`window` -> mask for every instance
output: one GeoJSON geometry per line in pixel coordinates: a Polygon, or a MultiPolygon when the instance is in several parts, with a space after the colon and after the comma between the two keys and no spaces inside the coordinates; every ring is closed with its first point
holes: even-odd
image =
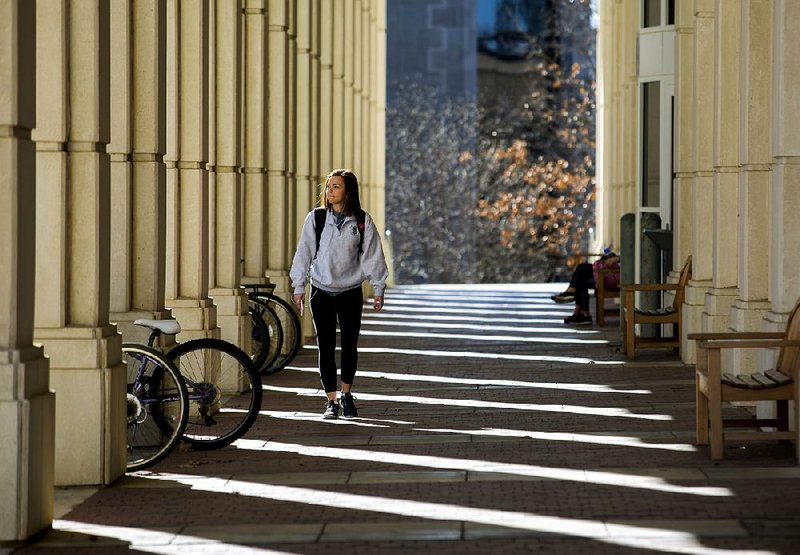
{"type": "Polygon", "coordinates": [[[661,0],[643,0],[643,27],[657,27],[661,25],[661,0]]]}
{"type": "Polygon", "coordinates": [[[641,92],[642,104],[642,194],[641,207],[659,207],[660,163],[660,82],[656,82],[643,83],[641,92]]]}

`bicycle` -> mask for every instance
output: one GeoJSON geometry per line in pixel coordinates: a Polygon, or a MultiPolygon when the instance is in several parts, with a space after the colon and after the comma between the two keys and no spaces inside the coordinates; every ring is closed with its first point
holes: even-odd
{"type": "Polygon", "coordinates": [[[276,314],[281,327],[283,340],[280,346],[279,355],[271,365],[262,367],[260,373],[264,375],[274,373],[283,369],[293,360],[299,351],[302,341],[302,329],[300,320],[293,306],[285,300],[273,293],[275,285],[271,284],[252,284],[243,286],[250,290],[248,294],[251,301],[264,304],[276,314]]]}
{"type": "Polygon", "coordinates": [[[277,313],[267,302],[256,298],[250,298],[248,302],[251,319],[251,358],[259,373],[263,373],[274,366],[282,351],[283,339],[283,328],[277,313]]]}
{"type": "Polygon", "coordinates": [[[199,450],[214,449],[228,445],[246,433],[252,425],[260,410],[262,398],[261,382],[249,356],[235,345],[218,339],[206,338],[196,339],[177,345],[164,356],[153,348],[155,341],[161,334],[174,335],[180,332],[180,325],[175,320],[155,320],[139,319],[133,323],[151,329],[147,345],[123,344],[123,353],[139,363],[134,373],[128,363],[129,442],[128,470],[140,469],[160,461],[182,440],[199,450]],[[140,425],[132,414],[139,413],[136,405],[155,406],[147,396],[152,389],[159,394],[163,390],[168,392],[157,398],[162,404],[171,403],[169,412],[161,409],[150,415],[161,436],[160,449],[146,457],[135,436],[140,425]],[[185,396],[179,391],[182,385],[185,391],[185,396]]]}

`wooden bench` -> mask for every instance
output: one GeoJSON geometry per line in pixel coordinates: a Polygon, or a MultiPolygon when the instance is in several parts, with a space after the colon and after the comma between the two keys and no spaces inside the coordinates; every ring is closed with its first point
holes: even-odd
{"type": "Polygon", "coordinates": [[[629,359],[635,359],[636,348],[655,347],[680,348],[682,328],[682,310],[685,293],[685,288],[691,276],[691,255],[682,268],[678,283],[674,284],[644,284],[622,285],[622,305],[621,309],[623,338],[622,345],[622,351],[627,354],[629,359]],[[650,310],[639,309],[635,305],[635,295],[636,291],[652,291],[656,292],[675,291],[674,299],[671,306],[650,310]],[[644,337],[636,335],[636,324],[672,324],[672,337],[644,337]]]}
{"type": "Polygon", "coordinates": [[[800,307],[800,301],[791,312],[785,332],[749,332],[703,333],[690,334],[688,339],[697,340],[696,387],[696,422],[697,444],[702,445],[710,444],[712,460],[723,459],[724,440],[750,441],[767,439],[795,441],[796,455],[800,463],[800,405],[797,401],[800,397],[800,387],[798,383],[798,369],[800,365],[800,318],[797,314],[800,307]],[[737,375],[723,371],[721,351],[725,349],[749,349],[754,348],[778,348],[779,352],[776,369],[737,375]],[[776,401],[777,418],[722,419],[722,403],[732,401],[752,402],[761,401],[776,401]],[[795,430],[789,432],[788,401],[795,401],[795,430]],[[749,427],[757,430],[726,431],[726,427],[749,427]],[[774,427],[778,431],[762,431],[760,427],[774,427]]]}

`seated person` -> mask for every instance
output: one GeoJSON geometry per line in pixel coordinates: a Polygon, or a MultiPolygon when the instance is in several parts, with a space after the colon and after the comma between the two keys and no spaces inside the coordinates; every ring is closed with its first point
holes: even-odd
{"type": "MultiPolygon", "coordinates": [[[[562,293],[551,297],[557,303],[575,302],[575,309],[573,314],[563,320],[568,324],[587,325],[593,323],[589,307],[589,289],[594,288],[597,281],[600,269],[619,269],[619,256],[608,249],[606,253],[592,264],[586,263],[579,264],[576,268],[570,281],[568,288],[562,293]]],[[[620,278],[618,272],[604,274],[604,286],[608,289],[618,289],[620,278]]]]}

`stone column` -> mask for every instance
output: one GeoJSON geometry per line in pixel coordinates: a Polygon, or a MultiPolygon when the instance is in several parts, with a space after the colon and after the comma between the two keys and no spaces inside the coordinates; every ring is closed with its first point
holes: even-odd
{"type": "MultiPolygon", "coordinates": [[[[138,318],[171,319],[171,312],[165,308],[166,186],[166,170],[163,159],[166,146],[166,3],[157,0],[111,2],[111,142],[109,149],[111,160],[111,276],[111,320],[117,323],[125,341],[146,342],[148,331],[132,323],[138,318]]],[[[172,338],[164,337],[161,345],[173,343],[172,338]]]]}
{"type": "Polygon", "coordinates": [[[638,167],[637,154],[639,148],[638,135],[639,115],[637,111],[638,81],[636,56],[639,21],[639,2],[623,2],[622,32],[623,36],[622,49],[622,93],[621,98],[623,114],[622,129],[624,141],[620,153],[623,158],[623,185],[622,202],[626,212],[634,212],[638,204],[636,189],[638,167]]]}
{"type": "Polygon", "coordinates": [[[365,180],[365,176],[362,164],[362,133],[363,109],[362,101],[363,97],[362,88],[363,78],[362,63],[364,46],[363,37],[364,39],[362,20],[362,0],[353,0],[353,10],[350,15],[350,26],[351,32],[347,35],[353,38],[347,42],[352,45],[352,110],[351,115],[352,121],[348,126],[352,133],[352,151],[350,164],[358,177],[360,183],[365,180]]]}
{"type": "Polygon", "coordinates": [[[692,278],[687,287],[684,309],[684,335],[681,352],[684,362],[691,363],[695,361],[695,343],[686,339],[686,334],[701,331],[701,316],[705,302],[705,295],[712,283],[713,226],[708,214],[713,212],[713,188],[714,100],[714,83],[715,75],[714,52],[715,21],[714,0],[695,0],[695,20],[693,74],[693,141],[692,228],[692,278]]]}
{"type": "Polygon", "coordinates": [[[321,8],[322,0],[310,0],[311,4],[311,49],[310,54],[311,64],[311,183],[312,207],[318,205],[319,185],[321,179],[320,152],[321,148],[320,131],[321,77],[321,8]]]}
{"type": "Polygon", "coordinates": [[[334,95],[333,58],[337,34],[334,22],[334,2],[320,1],[320,73],[319,144],[320,184],[324,178],[334,167],[334,138],[333,121],[335,117],[334,110],[334,95]]]}
{"type": "Polygon", "coordinates": [[[800,189],[797,185],[800,181],[800,136],[797,131],[800,120],[800,97],[797,93],[800,86],[800,40],[795,24],[800,16],[800,3],[790,0],[776,0],[773,4],[774,34],[773,38],[772,105],[772,144],[773,168],[771,188],[771,199],[770,268],[769,277],[771,308],[766,317],[767,329],[784,329],[786,318],[800,296],[800,259],[797,255],[800,249],[800,189]]]}
{"type": "MultiPolygon", "coordinates": [[[[375,176],[374,187],[374,209],[372,215],[379,230],[384,233],[386,228],[385,209],[385,149],[386,93],[386,3],[381,0],[375,0],[373,8],[375,23],[375,44],[373,62],[373,97],[371,101],[373,105],[373,115],[372,134],[370,141],[372,148],[371,162],[375,176]]],[[[387,251],[392,247],[390,241],[385,241],[384,245],[387,251]]],[[[387,259],[391,261],[391,251],[387,252],[387,259]]]]}
{"type": "Polygon", "coordinates": [[[345,27],[345,3],[340,1],[333,4],[333,35],[332,76],[333,80],[332,117],[332,141],[333,155],[331,167],[327,170],[345,167],[347,163],[345,153],[345,79],[344,75],[345,69],[345,41],[337,40],[345,27]]]}
{"type": "Polygon", "coordinates": [[[250,323],[247,292],[241,287],[241,235],[242,219],[241,134],[242,0],[216,0],[214,4],[213,65],[212,84],[214,107],[212,125],[214,141],[214,218],[212,222],[214,242],[213,272],[210,276],[211,286],[209,292],[217,308],[217,320],[220,327],[220,337],[239,346],[249,353],[250,323]]]}
{"type": "Polygon", "coordinates": [[[371,157],[370,132],[373,121],[370,108],[371,90],[371,82],[372,78],[370,62],[373,51],[372,46],[371,0],[363,0],[361,14],[361,33],[362,37],[361,60],[361,115],[357,122],[360,127],[360,144],[357,150],[360,152],[360,159],[356,162],[364,179],[366,193],[365,204],[371,212],[375,210],[374,197],[374,182],[371,170],[371,157]]]}
{"type": "Polygon", "coordinates": [[[267,118],[268,99],[267,0],[246,0],[244,14],[244,46],[243,165],[244,196],[243,203],[243,271],[242,283],[266,283],[267,266],[268,218],[267,185],[267,134],[270,123],[267,118]]]}
{"type": "Polygon", "coordinates": [[[693,159],[693,134],[694,108],[692,88],[693,83],[694,35],[694,0],[679,0],[676,4],[675,28],[676,34],[675,42],[676,46],[675,62],[674,149],[673,209],[675,226],[673,230],[673,253],[671,282],[676,282],[683,264],[692,251],[692,189],[694,164],[693,159]]]}
{"type": "Polygon", "coordinates": [[[288,7],[288,25],[286,30],[288,42],[287,58],[289,79],[285,82],[285,93],[288,106],[287,123],[285,140],[287,145],[287,166],[288,188],[285,225],[282,236],[281,245],[284,249],[284,256],[286,260],[285,270],[287,274],[294,254],[298,236],[296,219],[298,189],[297,180],[297,138],[299,133],[309,131],[298,129],[296,124],[298,108],[297,90],[298,68],[298,43],[297,39],[298,15],[298,3],[307,4],[308,0],[289,0],[288,7]]]}
{"type": "Polygon", "coordinates": [[[344,0],[344,37],[348,37],[348,40],[344,40],[344,105],[342,135],[344,143],[344,165],[354,169],[354,148],[355,144],[354,133],[354,115],[355,99],[354,82],[355,44],[354,35],[356,31],[355,20],[355,0],[344,0]]]}
{"type": "Polygon", "coordinates": [[[312,30],[312,8],[310,0],[301,0],[298,5],[297,16],[296,104],[297,108],[296,119],[294,123],[296,143],[296,211],[295,220],[297,229],[293,230],[291,236],[296,238],[308,212],[313,206],[314,200],[312,191],[313,187],[311,179],[312,167],[312,156],[311,137],[315,134],[312,124],[312,67],[311,52],[312,30]]]}
{"type": "Polygon", "coordinates": [[[167,4],[168,29],[167,64],[167,254],[166,303],[182,326],[179,342],[199,337],[219,337],[216,308],[209,296],[209,188],[207,164],[209,156],[209,106],[208,97],[209,57],[208,53],[209,15],[209,3],[184,0],[173,0],[167,4]]]}
{"type": "Polygon", "coordinates": [[[289,65],[289,41],[288,37],[289,7],[287,0],[270,0],[268,10],[268,106],[268,148],[267,171],[268,184],[267,249],[267,274],[276,287],[276,293],[287,294],[290,288],[288,276],[287,232],[290,228],[289,208],[291,204],[289,198],[290,193],[288,164],[289,112],[288,90],[286,85],[290,78],[289,65]]]}
{"type": "Polygon", "coordinates": [[[719,332],[728,329],[731,306],[738,295],[738,216],[739,148],[739,88],[741,1],[737,0],[716,0],[715,36],[714,45],[715,72],[713,114],[713,192],[712,229],[713,235],[712,258],[712,288],[706,293],[701,325],[704,331],[719,332]]]}
{"type": "Polygon", "coordinates": [[[62,485],[85,485],[110,484],[126,471],[126,373],[121,361],[121,337],[109,322],[110,264],[110,163],[106,150],[109,139],[109,2],[98,0],[79,2],[38,2],[36,83],[37,125],[34,135],[37,144],[36,335],[50,358],[50,379],[56,394],[55,484],[62,485]]]}
{"type": "Polygon", "coordinates": [[[3,216],[0,220],[0,386],[0,417],[3,427],[0,463],[4,484],[0,491],[0,541],[24,540],[49,527],[53,517],[55,400],[49,388],[49,367],[41,347],[33,345],[36,193],[36,150],[30,135],[36,119],[36,3],[28,0],[0,0],[0,107],[0,193],[3,199],[3,216]]]}
{"type": "MultiPolygon", "coordinates": [[[[764,316],[769,309],[769,279],[764,270],[770,268],[769,259],[770,226],[764,224],[770,221],[769,209],[771,156],[772,18],[772,0],[743,0],[741,5],[740,108],[739,144],[741,169],[738,196],[739,229],[738,272],[739,295],[731,308],[730,329],[737,331],[759,330],[764,316]]],[[[733,367],[737,369],[756,366],[756,353],[751,350],[731,350],[733,367]]]]}

